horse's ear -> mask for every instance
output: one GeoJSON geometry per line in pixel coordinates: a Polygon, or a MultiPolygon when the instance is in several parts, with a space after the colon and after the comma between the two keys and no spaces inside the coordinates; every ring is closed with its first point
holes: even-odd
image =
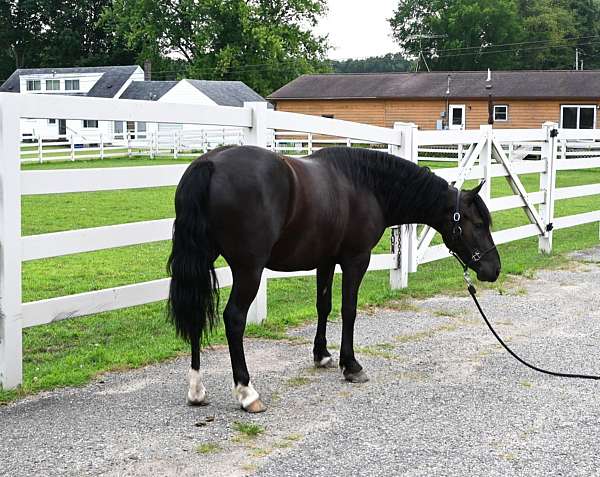
{"type": "Polygon", "coordinates": [[[473,189],[470,191],[469,191],[470,193],[473,197],[479,193],[485,183],[485,179],[484,179],[473,189]]]}

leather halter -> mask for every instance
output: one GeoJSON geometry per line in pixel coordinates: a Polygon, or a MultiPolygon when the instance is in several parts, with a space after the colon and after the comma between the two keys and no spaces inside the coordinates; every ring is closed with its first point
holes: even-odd
{"type": "MultiPolygon", "coordinates": [[[[459,262],[463,268],[463,272],[467,272],[468,268],[480,261],[487,254],[496,248],[495,244],[491,247],[483,252],[481,252],[478,248],[472,249],[465,243],[471,254],[471,259],[465,263],[454,251],[450,250],[450,252],[459,262]]],[[[456,242],[463,240],[463,231],[460,223],[462,217],[460,211],[460,197],[461,191],[457,188],[455,211],[452,218],[453,223],[452,236],[453,241],[456,242]]]]}

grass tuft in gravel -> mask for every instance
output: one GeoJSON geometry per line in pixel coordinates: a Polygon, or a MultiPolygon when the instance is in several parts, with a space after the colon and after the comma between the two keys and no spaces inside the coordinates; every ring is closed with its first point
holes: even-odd
{"type": "Polygon", "coordinates": [[[220,446],[218,444],[214,443],[203,443],[196,448],[197,452],[201,454],[209,454],[216,453],[222,450],[220,446]]]}
{"type": "Polygon", "coordinates": [[[254,423],[235,421],[234,424],[234,429],[244,436],[250,438],[254,438],[264,433],[265,431],[264,427],[254,423]]]}

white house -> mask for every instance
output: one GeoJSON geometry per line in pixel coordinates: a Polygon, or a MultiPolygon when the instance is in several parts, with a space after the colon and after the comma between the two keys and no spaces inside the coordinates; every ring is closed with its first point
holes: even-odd
{"type": "MultiPolygon", "coordinates": [[[[143,81],[145,72],[138,66],[112,66],[108,67],[43,68],[35,69],[17,69],[0,87],[0,92],[12,92],[26,94],[47,94],[83,96],[105,98],[119,98],[132,81],[143,81]]],[[[87,135],[112,134],[112,128],[110,123],[91,120],[65,120],[58,118],[46,119],[22,119],[21,124],[21,131],[23,136],[39,136],[43,138],[52,138],[73,134],[83,136],[87,135]]]]}
{"type": "MultiPolygon", "coordinates": [[[[0,92],[11,92],[29,94],[75,95],[93,97],[159,101],[168,103],[241,106],[247,101],[266,101],[241,81],[182,80],[178,81],[144,81],[144,71],[138,66],[111,66],[105,67],[50,68],[16,70],[0,88],[0,92]]],[[[107,137],[123,138],[126,131],[131,139],[145,139],[150,133],[157,132],[197,131],[199,126],[179,124],[148,124],[144,122],[124,121],[66,120],[58,118],[43,119],[22,119],[21,126],[22,136],[50,139],[72,135],[84,138],[96,138],[100,133],[107,137]]]]}

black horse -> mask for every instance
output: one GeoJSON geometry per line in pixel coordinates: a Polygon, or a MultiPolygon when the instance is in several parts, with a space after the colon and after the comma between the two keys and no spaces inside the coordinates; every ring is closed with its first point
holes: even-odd
{"type": "Polygon", "coordinates": [[[480,280],[495,281],[500,273],[500,260],[491,236],[489,211],[478,194],[480,187],[461,193],[429,170],[387,153],[354,148],[329,147],[303,159],[292,159],[258,147],[242,146],[217,148],[195,160],[185,172],[176,191],[175,202],[176,215],[171,254],[168,265],[172,278],[170,287],[169,312],[179,334],[190,342],[192,350],[188,397],[189,404],[203,404],[206,393],[199,374],[199,345],[217,322],[218,291],[213,262],[221,254],[232,269],[233,286],[223,314],[233,371],[234,395],[245,410],[257,413],[266,409],[250,381],[243,348],[243,338],[248,310],[256,295],[264,268],[280,271],[317,269],[317,303],[318,323],[313,352],[316,367],[330,367],[333,363],[326,341],[327,318],[331,310],[331,285],[336,263],[342,267],[342,312],[343,326],[339,365],[346,380],[355,383],[369,380],[354,355],[353,333],[359,286],[368,267],[371,253],[387,227],[400,224],[421,223],[429,225],[440,232],[446,245],[474,270],[480,280]]]}

